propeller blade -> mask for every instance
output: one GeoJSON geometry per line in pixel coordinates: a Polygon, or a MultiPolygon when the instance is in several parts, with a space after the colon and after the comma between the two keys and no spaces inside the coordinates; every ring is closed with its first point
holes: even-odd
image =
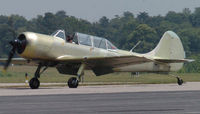
{"type": "MultiPolygon", "coordinates": [[[[19,43],[18,39],[16,39],[14,40],[9,42],[10,45],[12,45],[12,49],[9,54],[8,56],[8,60],[6,62],[4,66],[4,71],[6,72],[7,69],[10,64],[15,53],[19,45],[19,43]]],[[[13,38],[16,38],[17,36],[17,34],[14,28],[14,24],[13,19],[12,17],[8,19],[8,25],[10,25],[11,26],[10,31],[12,32],[13,36],[13,38]]]]}
{"type": "Polygon", "coordinates": [[[9,54],[8,59],[4,67],[5,72],[6,71],[11,62],[12,59],[15,53],[16,49],[15,43],[12,41],[10,42],[9,42],[13,47],[9,54]]]}

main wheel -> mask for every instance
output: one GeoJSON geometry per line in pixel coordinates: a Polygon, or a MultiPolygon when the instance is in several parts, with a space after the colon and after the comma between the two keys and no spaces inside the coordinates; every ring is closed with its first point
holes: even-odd
{"type": "Polygon", "coordinates": [[[72,77],[68,80],[68,84],[69,88],[77,88],[79,84],[79,81],[76,79],[78,78],[72,77]]]}
{"type": "Polygon", "coordinates": [[[182,85],[183,84],[183,80],[179,78],[177,78],[177,81],[178,85],[182,85]]]}
{"type": "Polygon", "coordinates": [[[38,89],[40,85],[40,81],[36,78],[32,78],[29,82],[29,85],[31,89],[38,89]]]}

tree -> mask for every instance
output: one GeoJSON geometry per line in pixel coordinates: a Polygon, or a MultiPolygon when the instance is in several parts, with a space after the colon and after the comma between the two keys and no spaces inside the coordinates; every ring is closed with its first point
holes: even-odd
{"type": "Polygon", "coordinates": [[[199,27],[200,25],[200,7],[197,8],[196,7],[194,12],[190,17],[190,21],[194,27],[199,27]]]}
{"type": "Polygon", "coordinates": [[[165,17],[166,20],[173,23],[179,24],[185,22],[186,18],[182,13],[177,13],[173,11],[170,11],[170,13],[169,11],[165,17]]]}
{"type": "Polygon", "coordinates": [[[123,17],[125,21],[129,21],[133,19],[134,17],[134,16],[131,12],[127,11],[123,13],[123,17]]]}
{"type": "Polygon", "coordinates": [[[103,16],[104,17],[100,18],[99,23],[102,27],[107,27],[109,23],[109,19],[107,17],[103,16]]]}
{"type": "Polygon", "coordinates": [[[0,44],[1,51],[4,53],[0,53],[1,58],[2,57],[6,57],[11,48],[11,45],[10,47],[9,41],[13,40],[14,39],[16,38],[14,37],[13,36],[13,32],[11,31],[11,27],[9,25],[5,24],[0,24],[0,38],[1,44],[0,42],[1,46],[0,44]]]}
{"type": "Polygon", "coordinates": [[[191,15],[191,10],[188,8],[184,8],[182,11],[183,15],[185,15],[187,17],[191,15]]]}
{"type": "Polygon", "coordinates": [[[142,23],[146,23],[149,18],[149,16],[147,12],[140,12],[137,17],[138,21],[142,23]]]}
{"type": "Polygon", "coordinates": [[[139,25],[138,25],[134,31],[129,35],[127,40],[127,44],[125,45],[127,49],[131,49],[138,41],[141,41],[141,43],[135,51],[143,53],[145,53],[151,50],[155,47],[155,43],[157,43],[158,39],[156,31],[152,28],[145,24],[141,24],[139,25]]]}
{"type": "Polygon", "coordinates": [[[59,18],[66,18],[67,16],[65,11],[61,10],[61,11],[56,12],[55,16],[59,18]]]}

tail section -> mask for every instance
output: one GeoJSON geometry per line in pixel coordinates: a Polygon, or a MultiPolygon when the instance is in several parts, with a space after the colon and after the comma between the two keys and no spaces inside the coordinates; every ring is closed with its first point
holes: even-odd
{"type": "Polygon", "coordinates": [[[180,39],[177,35],[177,34],[171,31],[166,31],[168,32],[165,32],[160,41],[156,47],[155,49],[145,55],[150,56],[154,59],[154,60],[166,63],[169,63],[170,67],[170,71],[176,71],[183,67],[183,63],[187,60],[183,58],[185,58],[185,54],[182,43],[180,39]]]}
{"type": "Polygon", "coordinates": [[[184,59],[185,57],[185,53],[183,48],[182,43],[180,39],[177,35],[177,34],[171,31],[166,31],[168,32],[165,32],[160,41],[156,47],[153,51],[154,55],[154,58],[163,59],[184,59]]]}

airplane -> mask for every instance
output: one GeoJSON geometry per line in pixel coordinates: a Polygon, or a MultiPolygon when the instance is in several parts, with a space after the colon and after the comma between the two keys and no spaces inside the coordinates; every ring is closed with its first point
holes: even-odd
{"type": "MultiPolygon", "coordinates": [[[[4,58],[1,58],[0,61],[5,63],[4,70],[8,70],[7,69],[11,62],[14,64],[25,65],[34,65],[38,66],[36,70],[33,78],[29,81],[29,85],[31,89],[38,89],[40,85],[39,79],[41,74],[49,67],[55,67],[59,73],[64,74],[75,75],[78,77],[72,77],[68,80],[68,84],[69,88],[77,88],[81,79],[84,74],[84,70],[88,69],[93,71],[96,76],[100,76],[106,74],[116,72],[153,72],[157,73],[178,71],[182,67],[185,62],[191,62],[194,60],[185,59],[185,53],[180,39],[177,34],[172,31],[166,31],[162,37],[158,44],[153,50],[149,52],[144,54],[140,54],[135,52],[122,50],[113,45],[111,42],[104,38],[76,32],[70,37],[69,35],[66,40],[65,30],[58,30],[53,33],[54,34],[48,35],[31,32],[24,32],[19,35],[15,40],[8,42],[12,45],[12,49],[9,54],[8,59],[4,58]],[[12,58],[16,52],[21,58],[12,58]]],[[[177,77],[177,83],[182,86],[183,80],[177,77]]]]}

